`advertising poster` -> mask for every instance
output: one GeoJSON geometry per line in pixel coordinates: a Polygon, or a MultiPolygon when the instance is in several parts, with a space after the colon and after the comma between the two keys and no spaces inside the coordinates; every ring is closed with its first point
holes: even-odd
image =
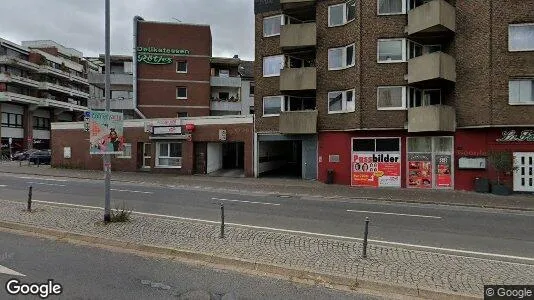
{"type": "Polygon", "coordinates": [[[409,153],[408,156],[408,182],[407,186],[410,188],[432,188],[432,157],[431,153],[409,153]]]}
{"type": "Polygon", "coordinates": [[[449,155],[437,155],[435,156],[436,166],[436,176],[437,186],[440,187],[451,187],[452,185],[451,168],[451,156],[449,155]]]}
{"type": "Polygon", "coordinates": [[[383,153],[359,153],[353,152],[351,161],[352,167],[351,182],[352,186],[369,187],[400,187],[401,160],[399,154],[383,153]]]}
{"type": "Polygon", "coordinates": [[[91,111],[89,122],[90,144],[90,154],[123,154],[124,147],[123,126],[123,114],[121,113],[100,111],[91,111]]]}

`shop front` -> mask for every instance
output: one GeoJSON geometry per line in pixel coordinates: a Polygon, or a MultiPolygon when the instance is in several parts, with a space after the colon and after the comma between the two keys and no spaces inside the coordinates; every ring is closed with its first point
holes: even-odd
{"type": "Polygon", "coordinates": [[[437,189],[446,188],[453,188],[454,177],[453,170],[453,136],[433,137],[420,136],[422,137],[407,137],[407,165],[406,186],[409,188],[433,188],[437,189]]]}

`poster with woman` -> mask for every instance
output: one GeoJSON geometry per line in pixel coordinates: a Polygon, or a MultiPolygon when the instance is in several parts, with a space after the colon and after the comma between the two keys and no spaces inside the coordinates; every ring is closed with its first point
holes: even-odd
{"type": "Polygon", "coordinates": [[[90,145],[90,154],[123,154],[124,148],[123,123],[123,114],[121,113],[100,111],[91,111],[89,121],[90,145]]]}

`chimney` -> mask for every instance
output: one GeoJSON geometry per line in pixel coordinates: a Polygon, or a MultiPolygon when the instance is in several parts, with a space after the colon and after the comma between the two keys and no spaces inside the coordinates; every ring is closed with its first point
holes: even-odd
{"type": "Polygon", "coordinates": [[[235,56],[232,58],[237,59],[240,57],[238,55],[233,55],[235,56]]]}

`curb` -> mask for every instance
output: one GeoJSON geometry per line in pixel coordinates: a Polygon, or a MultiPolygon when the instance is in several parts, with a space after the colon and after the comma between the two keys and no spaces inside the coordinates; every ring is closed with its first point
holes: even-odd
{"type": "MultiPolygon", "coordinates": [[[[483,205],[460,203],[451,203],[439,202],[410,200],[385,198],[381,197],[364,197],[354,198],[337,195],[332,196],[316,195],[297,193],[289,193],[269,192],[265,191],[264,193],[271,195],[285,195],[289,194],[293,196],[302,197],[314,197],[333,200],[343,198],[341,199],[361,200],[365,199],[375,201],[381,201],[395,203],[424,204],[450,206],[467,207],[482,208],[506,210],[525,211],[529,212],[534,211],[534,208],[492,205],[483,205]]],[[[27,175],[51,177],[58,177],[79,179],[88,180],[99,180],[104,178],[98,178],[77,176],[55,175],[36,173],[22,173],[6,171],[2,173],[12,174],[27,175]]],[[[120,182],[136,184],[140,183],[143,181],[112,179],[112,182],[120,182]]],[[[220,189],[224,190],[224,188],[216,187],[213,189],[220,189]]],[[[155,183],[155,185],[165,186],[160,184],[155,183]]]]}
{"type": "Polygon", "coordinates": [[[294,269],[279,265],[271,265],[242,259],[182,250],[117,240],[95,236],[39,227],[13,222],[0,221],[0,228],[11,230],[27,232],[74,242],[83,242],[94,245],[98,245],[142,252],[147,254],[171,256],[175,258],[242,269],[237,271],[259,272],[277,276],[281,276],[295,282],[319,285],[323,285],[332,288],[355,291],[360,290],[368,290],[385,293],[391,293],[403,296],[439,299],[476,299],[480,297],[447,291],[437,291],[415,286],[406,286],[394,284],[388,282],[372,281],[364,279],[352,278],[320,273],[312,271],[294,269]]]}

